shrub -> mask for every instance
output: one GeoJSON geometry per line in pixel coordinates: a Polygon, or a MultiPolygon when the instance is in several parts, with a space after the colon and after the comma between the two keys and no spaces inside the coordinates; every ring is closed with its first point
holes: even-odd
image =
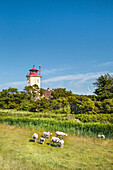
{"type": "Polygon", "coordinates": [[[78,114],[80,115],[76,115],[75,118],[80,120],[81,121],[85,123],[86,122],[93,122],[108,123],[113,123],[113,114],[99,114],[95,115],[91,114],[93,115],[85,114],[78,114]]]}

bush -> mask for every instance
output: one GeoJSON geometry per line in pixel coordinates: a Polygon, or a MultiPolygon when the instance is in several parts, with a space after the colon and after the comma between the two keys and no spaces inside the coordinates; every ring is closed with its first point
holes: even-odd
{"type": "Polygon", "coordinates": [[[86,122],[93,122],[108,123],[113,123],[113,114],[99,114],[95,115],[91,114],[93,115],[85,114],[78,114],[80,115],[76,115],[75,118],[80,120],[81,121],[85,123],[86,122]]]}

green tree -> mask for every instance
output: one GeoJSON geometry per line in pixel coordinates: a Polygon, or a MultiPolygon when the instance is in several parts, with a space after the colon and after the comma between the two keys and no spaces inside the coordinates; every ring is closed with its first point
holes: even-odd
{"type": "Polygon", "coordinates": [[[25,89],[26,95],[29,99],[34,98],[32,99],[37,100],[40,96],[40,90],[37,84],[32,85],[34,86],[25,86],[24,91],[25,89]]]}
{"type": "Polygon", "coordinates": [[[91,114],[96,113],[95,110],[95,102],[91,100],[91,99],[86,96],[82,95],[72,95],[74,96],[69,96],[68,100],[69,100],[71,111],[71,113],[78,114],[86,113],[91,114]]]}
{"type": "Polygon", "coordinates": [[[13,94],[18,94],[19,93],[17,88],[10,88],[12,87],[8,88],[8,93],[13,94]]]}
{"type": "Polygon", "coordinates": [[[72,91],[66,91],[66,88],[59,88],[55,89],[54,91],[52,91],[51,95],[53,98],[54,99],[58,99],[60,97],[67,97],[72,95],[72,91]]]}
{"type": "Polygon", "coordinates": [[[36,105],[34,106],[36,106],[36,110],[41,111],[50,109],[49,105],[50,107],[50,103],[48,99],[44,97],[45,98],[38,99],[35,101],[36,105]]]}
{"type": "Polygon", "coordinates": [[[20,104],[17,109],[19,110],[30,111],[33,106],[33,101],[32,100],[26,101],[28,100],[22,100],[20,104]]]}
{"type": "Polygon", "coordinates": [[[52,99],[48,100],[50,101],[50,108],[53,110],[57,110],[62,108],[63,110],[64,107],[69,105],[68,99],[64,97],[61,97],[57,99],[52,99]]]}
{"type": "Polygon", "coordinates": [[[41,87],[39,92],[41,97],[42,96],[44,95],[44,89],[42,88],[41,87]]]}
{"type": "Polygon", "coordinates": [[[102,103],[104,111],[106,114],[109,113],[113,113],[113,98],[111,99],[105,99],[102,103]]]}
{"type": "Polygon", "coordinates": [[[108,74],[102,75],[98,78],[96,82],[92,83],[98,88],[96,88],[94,93],[98,96],[98,99],[102,100],[110,98],[113,98],[113,76],[107,73],[108,74]]]}
{"type": "Polygon", "coordinates": [[[0,94],[0,107],[4,109],[8,109],[6,108],[10,109],[17,108],[21,101],[19,97],[19,93],[18,89],[14,88],[11,88],[11,87],[7,89],[3,89],[1,93],[0,94]]]}

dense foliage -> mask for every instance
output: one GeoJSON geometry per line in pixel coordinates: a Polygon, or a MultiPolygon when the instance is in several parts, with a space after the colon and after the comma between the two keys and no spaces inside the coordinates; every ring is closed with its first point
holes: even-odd
{"type": "Polygon", "coordinates": [[[107,73],[108,74],[102,75],[100,76],[95,83],[93,83],[97,88],[94,93],[97,95],[100,100],[109,99],[109,98],[113,98],[113,76],[107,73]]]}
{"type": "Polygon", "coordinates": [[[74,94],[70,91],[68,91],[64,88],[58,88],[53,91],[50,98],[45,98],[44,95],[44,89],[40,89],[37,85],[30,86],[26,86],[23,91],[19,91],[18,89],[14,88],[3,89],[0,93],[0,108],[3,109],[14,109],[28,111],[42,112],[53,111],[54,113],[65,114],[68,116],[68,114],[76,115],[81,114],[85,114],[89,115],[94,114],[109,114],[113,113],[113,76],[108,75],[110,74],[107,74],[100,76],[94,84],[97,88],[94,93],[97,95],[90,95],[88,96],[84,95],[80,95],[74,94]]]}

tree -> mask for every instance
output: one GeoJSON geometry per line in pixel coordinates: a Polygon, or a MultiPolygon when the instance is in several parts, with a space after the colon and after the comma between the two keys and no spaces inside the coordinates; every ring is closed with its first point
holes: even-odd
{"type": "Polygon", "coordinates": [[[62,108],[63,110],[64,107],[69,105],[68,99],[64,97],[61,97],[57,99],[50,99],[50,108],[53,110],[57,110],[62,108]]]}
{"type": "Polygon", "coordinates": [[[78,114],[86,113],[91,114],[95,113],[95,105],[94,101],[93,101],[89,98],[87,96],[81,95],[72,95],[74,96],[70,96],[68,99],[70,104],[71,112],[71,113],[78,114]]]}
{"type": "Polygon", "coordinates": [[[42,88],[40,88],[40,96],[42,97],[44,94],[44,89],[42,88]]]}
{"type": "Polygon", "coordinates": [[[45,98],[37,99],[35,102],[35,106],[36,110],[41,111],[45,110],[50,109],[49,105],[50,106],[49,100],[48,99],[44,97],[45,98]]]}
{"type": "Polygon", "coordinates": [[[13,88],[12,87],[8,88],[8,93],[13,94],[18,94],[19,93],[17,88],[13,88]]]}
{"type": "Polygon", "coordinates": [[[109,98],[113,98],[113,76],[107,73],[108,74],[102,75],[98,78],[96,82],[92,83],[98,88],[96,88],[94,93],[97,95],[100,100],[108,99],[109,98]]]}
{"type": "Polygon", "coordinates": [[[27,101],[27,100],[24,99],[24,101],[23,99],[17,109],[19,110],[30,111],[34,105],[34,101],[32,100],[27,101]]]}
{"type": "Polygon", "coordinates": [[[111,99],[106,99],[102,102],[103,106],[103,109],[105,113],[113,113],[113,98],[111,99]]]}
{"type": "Polygon", "coordinates": [[[16,107],[20,104],[21,100],[19,97],[20,93],[19,95],[18,89],[14,88],[11,88],[11,87],[7,89],[3,89],[1,93],[0,91],[0,107],[5,109],[8,108],[6,109],[11,109],[18,108],[16,107]]]}
{"type": "Polygon", "coordinates": [[[7,97],[8,95],[8,90],[7,89],[3,89],[1,93],[0,91],[0,97],[7,97]]]}
{"type": "Polygon", "coordinates": [[[25,89],[26,94],[31,96],[32,90],[32,86],[25,86],[24,91],[25,89]]]}
{"type": "Polygon", "coordinates": [[[40,90],[38,85],[36,84],[35,83],[32,87],[32,96],[34,100],[38,99],[40,95],[40,90]]]}
{"type": "Polygon", "coordinates": [[[72,91],[66,91],[66,88],[59,88],[55,89],[54,91],[52,91],[51,95],[54,99],[58,99],[60,97],[67,97],[72,95],[72,91]]]}
{"type": "Polygon", "coordinates": [[[32,85],[34,86],[25,86],[24,91],[25,89],[26,94],[29,98],[33,98],[35,100],[39,98],[40,94],[40,90],[37,84],[32,85]]]}

